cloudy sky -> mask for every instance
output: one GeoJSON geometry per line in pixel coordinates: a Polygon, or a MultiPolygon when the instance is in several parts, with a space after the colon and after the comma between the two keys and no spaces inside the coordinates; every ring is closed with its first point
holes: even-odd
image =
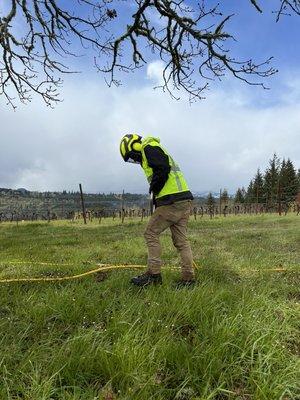
{"type": "Polygon", "coordinates": [[[226,188],[233,193],[238,186],[247,185],[259,166],[263,170],[275,151],[280,157],[291,158],[300,169],[300,56],[298,40],[300,31],[300,17],[286,17],[276,25],[274,16],[270,12],[260,16],[248,4],[232,1],[232,7],[239,3],[238,11],[230,27],[239,39],[235,49],[238,55],[264,59],[271,55],[275,57],[274,64],[279,70],[279,74],[268,82],[271,90],[249,87],[229,77],[212,85],[204,100],[191,105],[184,97],[179,101],[172,100],[168,95],[152,88],[160,81],[161,63],[154,57],[137,76],[123,77],[123,85],[118,88],[108,88],[100,74],[94,73],[89,58],[85,62],[82,75],[68,76],[61,91],[64,101],[51,110],[37,97],[30,105],[19,105],[15,112],[5,105],[4,101],[0,99],[0,187],[18,188],[23,186],[29,190],[77,190],[79,181],[83,184],[84,190],[91,192],[118,192],[122,191],[143,193],[147,191],[147,185],[140,166],[124,163],[119,154],[119,140],[123,134],[132,132],[160,137],[163,144],[178,162],[185,174],[191,189],[197,192],[226,188]]]}

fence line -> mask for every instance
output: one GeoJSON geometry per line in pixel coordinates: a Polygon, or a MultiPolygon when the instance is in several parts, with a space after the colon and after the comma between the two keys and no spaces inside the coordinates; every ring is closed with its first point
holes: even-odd
{"type": "MultiPolygon", "coordinates": [[[[271,213],[286,214],[291,213],[300,214],[300,204],[295,202],[287,204],[275,203],[271,205],[267,203],[244,203],[238,204],[231,202],[227,204],[219,204],[209,205],[204,203],[200,205],[195,202],[191,210],[191,215],[193,215],[195,220],[207,216],[213,218],[221,215],[225,217],[229,215],[243,215],[247,214],[252,215],[271,213]]],[[[74,206],[72,210],[67,210],[64,202],[53,204],[46,202],[39,207],[26,208],[10,206],[0,212],[0,223],[6,221],[16,222],[23,221],[34,221],[43,220],[49,222],[53,220],[68,220],[73,222],[84,218],[80,203],[74,206]]],[[[139,218],[142,220],[150,216],[150,212],[149,207],[143,207],[128,205],[124,202],[121,207],[104,207],[98,202],[86,202],[85,209],[86,222],[97,220],[100,224],[103,218],[111,218],[114,220],[124,222],[125,219],[139,218]]]]}
{"type": "MultiPolygon", "coordinates": [[[[125,219],[132,218],[139,218],[143,220],[151,215],[148,197],[138,200],[139,204],[137,206],[132,200],[127,202],[124,189],[121,195],[114,195],[115,201],[95,200],[91,200],[89,195],[84,195],[80,184],[80,191],[76,197],[62,198],[58,199],[52,196],[44,197],[38,196],[34,197],[10,196],[0,196],[0,223],[4,221],[32,221],[43,220],[48,221],[60,219],[74,221],[81,219],[86,219],[88,221],[98,220],[100,224],[102,219],[110,217],[114,220],[119,220],[123,223],[125,219]]],[[[279,192],[271,198],[266,196],[257,196],[242,203],[235,203],[232,198],[222,199],[222,189],[220,189],[220,197],[212,200],[210,204],[202,198],[195,198],[191,213],[196,220],[199,217],[208,216],[211,218],[219,216],[250,214],[277,213],[280,215],[290,213],[300,214],[300,193],[295,196],[286,196],[283,200],[283,195],[289,193],[288,190],[279,192]]]]}

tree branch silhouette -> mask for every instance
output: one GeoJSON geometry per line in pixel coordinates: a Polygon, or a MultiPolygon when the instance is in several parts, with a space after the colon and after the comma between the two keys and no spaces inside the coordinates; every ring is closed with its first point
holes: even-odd
{"type": "MultiPolygon", "coordinates": [[[[187,92],[191,101],[202,97],[211,80],[221,80],[224,75],[228,73],[247,84],[265,87],[265,79],[278,71],[271,64],[272,56],[260,61],[251,59],[239,60],[234,57],[230,45],[235,39],[227,28],[234,15],[223,15],[218,5],[209,7],[208,1],[204,0],[193,8],[182,0],[136,0],[130,4],[134,11],[123,31],[119,32],[124,11],[128,3],[115,0],[80,0],[61,3],[57,0],[6,0],[8,6],[6,12],[0,10],[0,95],[4,96],[8,104],[15,108],[18,99],[24,103],[31,101],[33,95],[41,96],[47,105],[52,106],[60,100],[59,93],[63,75],[78,72],[70,67],[70,57],[80,57],[84,53],[94,52],[94,64],[98,70],[106,75],[108,84],[120,85],[119,73],[134,71],[144,66],[155,55],[163,61],[162,82],[159,86],[173,97],[178,98],[179,89],[187,92]]],[[[283,15],[300,14],[300,0],[278,0],[278,9],[274,11],[277,22],[283,15]]],[[[263,12],[263,7],[258,0],[249,0],[249,4],[259,12],[263,12]]]]}

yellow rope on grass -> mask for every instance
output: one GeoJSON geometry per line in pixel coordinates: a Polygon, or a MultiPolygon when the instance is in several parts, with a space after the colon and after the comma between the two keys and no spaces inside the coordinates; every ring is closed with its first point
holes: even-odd
{"type": "Polygon", "coordinates": [[[141,265],[114,265],[98,264],[99,266],[98,268],[84,272],[84,273],[69,276],[57,277],[50,277],[28,278],[14,278],[0,279],[0,283],[26,282],[45,282],[62,281],[73,280],[81,278],[90,275],[94,274],[98,272],[102,272],[107,271],[113,269],[123,269],[128,268],[132,269],[139,268],[145,268],[145,266],[141,265]]]}
{"type": "MultiPolygon", "coordinates": [[[[124,269],[144,269],[147,267],[145,265],[125,264],[118,265],[106,264],[97,264],[98,267],[94,269],[78,274],[68,276],[58,277],[48,277],[26,278],[8,278],[0,279],[0,283],[35,282],[48,282],[63,281],[80,279],[80,278],[94,274],[98,272],[103,272],[111,270],[124,269]]],[[[263,269],[265,270],[252,269],[242,270],[248,272],[280,272],[291,271],[285,268],[275,268],[271,269],[263,269]]],[[[12,262],[10,261],[5,264],[14,264],[12,263],[26,264],[33,263],[41,265],[73,265],[71,264],[60,264],[50,263],[28,262],[18,261],[12,262]]],[[[195,269],[203,269],[194,262],[193,261],[193,265],[195,269]]],[[[168,270],[174,270],[179,271],[179,268],[169,267],[168,270]]],[[[226,269],[220,269],[221,271],[226,269]]]]}

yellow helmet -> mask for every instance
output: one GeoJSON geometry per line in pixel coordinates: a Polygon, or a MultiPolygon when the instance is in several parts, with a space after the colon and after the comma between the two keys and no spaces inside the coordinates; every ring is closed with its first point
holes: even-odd
{"type": "Polygon", "coordinates": [[[141,163],[141,151],[142,147],[141,145],[142,137],[136,134],[125,134],[121,140],[120,145],[120,151],[121,155],[125,162],[140,163],[141,163]]]}

